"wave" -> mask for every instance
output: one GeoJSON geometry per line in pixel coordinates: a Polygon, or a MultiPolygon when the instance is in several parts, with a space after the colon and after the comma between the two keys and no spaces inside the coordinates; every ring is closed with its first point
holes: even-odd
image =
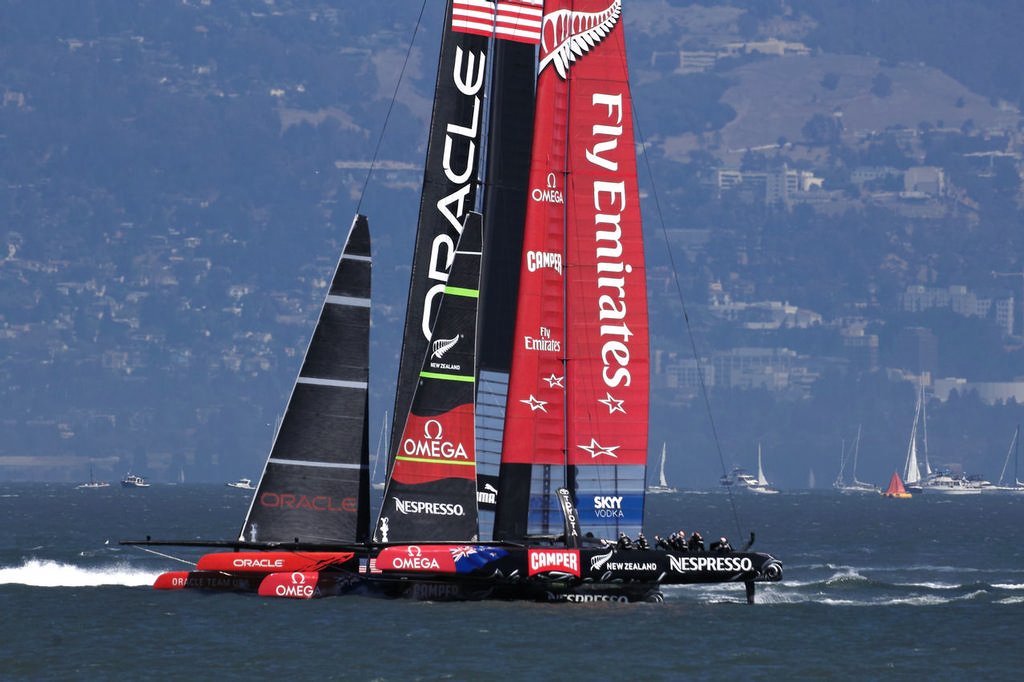
{"type": "Polygon", "coordinates": [[[20,566],[0,567],[0,585],[22,585],[38,587],[78,587],[117,586],[147,586],[153,583],[160,573],[148,570],[142,570],[123,563],[105,566],[86,567],[49,560],[28,559],[20,566]]]}

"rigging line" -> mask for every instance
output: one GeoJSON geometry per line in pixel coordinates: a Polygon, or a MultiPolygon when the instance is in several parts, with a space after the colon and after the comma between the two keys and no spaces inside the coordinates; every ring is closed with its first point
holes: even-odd
{"type": "Polygon", "coordinates": [[[165,558],[187,564],[191,566],[196,566],[196,562],[194,562],[183,559],[142,546],[137,546],[137,548],[143,551],[165,558]]]}
{"type": "Polygon", "coordinates": [[[417,33],[421,25],[426,6],[428,0],[423,0],[418,18],[412,35],[410,39],[406,55],[390,102],[384,120],[375,148],[371,162],[366,175],[356,208],[356,213],[360,212],[361,204],[376,164],[382,143],[393,108],[397,99],[398,92],[409,62],[417,33]]]}
{"type": "MultiPolygon", "coordinates": [[[[722,449],[712,411],[703,368],[698,353],[684,297],[681,289],[674,256],[668,236],[664,218],[647,150],[647,145],[641,129],[638,113],[630,86],[630,99],[636,135],[639,139],[643,153],[644,164],[651,184],[651,194],[654,202],[672,271],[672,277],[683,312],[687,332],[698,375],[700,386],[723,475],[727,475],[722,449]]],[[[732,486],[726,486],[738,534],[742,535],[741,525],[732,486]]]]}

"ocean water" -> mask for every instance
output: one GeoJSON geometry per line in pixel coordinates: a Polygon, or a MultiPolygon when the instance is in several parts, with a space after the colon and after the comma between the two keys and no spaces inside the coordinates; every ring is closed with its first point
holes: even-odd
{"type": "Polygon", "coordinates": [[[647,534],[699,530],[707,539],[725,535],[738,547],[756,530],[755,547],[784,561],[784,582],[758,586],[756,605],[746,605],[742,585],[668,588],[664,604],[423,603],[348,596],[307,601],[265,599],[252,595],[152,590],[149,586],[160,571],[181,570],[200,553],[170,548],[161,556],[117,544],[121,539],[214,540],[234,538],[252,493],[211,485],[155,485],[151,488],[82,490],[55,484],[0,484],[0,680],[252,680],[293,678],[311,680],[726,680],[1019,680],[1024,662],[1024,495],[918,496],[906,501],[820,490],[731,497],[719,490],[650,496],[647,534]]]}

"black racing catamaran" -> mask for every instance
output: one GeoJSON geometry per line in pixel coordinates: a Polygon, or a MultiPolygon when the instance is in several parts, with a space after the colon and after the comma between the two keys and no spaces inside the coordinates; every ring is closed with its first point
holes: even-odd
{"type": "Polygon", "coordinates": [[[370,527],[367,385],[370,283],[369,236],[365,218],[357,215],[238,541],[219,543],[128,543],[219,547],[225,550],[203,556],[194,570],[161,575],[154,587],[247,590],[270,596],[301,598],[356,592],[429,599],[660,600],[662,585],[740,582],[753,602],[755,582],[782,580],[782,563],[765,553],[664,547],[641,549],[617,540],[642,533],[648,445],[649,357],[645,269],[621,0],[449,0],[440,56],[397,387],[387,481],[379,516],[370,527]]]}

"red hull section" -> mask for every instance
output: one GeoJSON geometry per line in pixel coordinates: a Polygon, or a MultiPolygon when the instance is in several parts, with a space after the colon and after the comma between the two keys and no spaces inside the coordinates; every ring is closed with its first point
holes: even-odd
{"type": "Polygon", "coordinates": [[[197,564],[197,569],[201,571],[216,571],[232,573],[247,573],[270,574],[268,573],[319,571],[329,567],[338,570],[344,568],[355,568],[354,552],[296,552],[273,551],[269,552],[229,552],[204,555],[197,564]]]}
{"type": "Polygon", "coordinates": [[[452,549],[460,549],[460,545],[434,545],[430,546],[408,545],[410,546],[390,547],[381,550],[376,559],[376,569],[384,570],[441,573],[457,573],[452,553],[452,549]]]}
{"type": "Polygon", "coordinates": [[[227,591],[238,591],[249,592],[256,591],[263,576],[253,575],[231,575],[220,572],[196,571],[182,571],[160,574],[152,586],[156,589],[170,590],[181,589],[197,589],[227,591]]]}
{"type": "Polygon", "coordinates": [[[273,573],[265,577],[259,586],[258,594],[262,596],[301,599],[310,599],[321,595],[318,589],[319,573],[304,571],[287,573],[273,573]]]}

